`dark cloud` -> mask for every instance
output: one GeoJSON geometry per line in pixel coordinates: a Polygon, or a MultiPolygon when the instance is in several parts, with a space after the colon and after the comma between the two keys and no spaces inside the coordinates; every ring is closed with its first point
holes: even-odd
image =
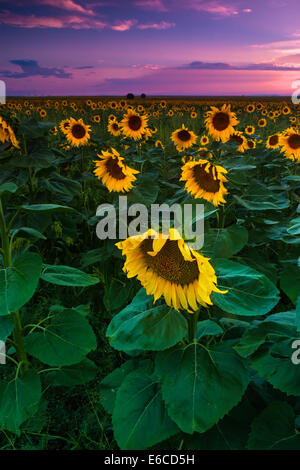
{"type": "Polygon", "coordinates": [[[79,66],[74,69],[78,70],[92,69],[95,67],[92,65],[87,65],[85,66],[79,66]]]}
{"type": "Polygon", "coordinates": [[[196,61],[180,66],[179,69],[198,70],[240,70],[240,71],[244,70],[255,71],[255,70],[260,71],[293,71],[300,70],[300,67],[287,66],[283,65],[278,65],[271,63],[250,64],[240,65],[242,66],[232,65],[227,63],[217,62],[209,62],[196,61]]]}
{"type": "Polygon", "coordinates": [[[22,71],[20,72],[14,72],[6,70],[0,71],[1,77],[12,78],[25,78],[34,76],[49,77],[64,78],[62,79],[72,78],[72,74],[64,71],[63,69],[54,67],[50,68],[51,67],[43,67],[39,66],[38,62],[34,60],[23,60],[12,60],[9,62],[20,67],[22,71]]]}

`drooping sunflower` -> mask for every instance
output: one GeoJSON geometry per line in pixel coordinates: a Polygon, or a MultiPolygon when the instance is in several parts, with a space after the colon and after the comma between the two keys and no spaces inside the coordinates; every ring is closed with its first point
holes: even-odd
{"type": "Polygon", "coordinates": [[[236,117],[235,113],[231,111],[231,106],[224,104],[221,109],[215,107],[211,107],[211,110],[207,112],[207,116],[208,116],[205,120],[205,124],[208,131],[212,136],[215,140],[225,142],[227,141],[229,137],[234,131],[234,126],[238,124],[239,122],[236,117]]]}
{"type": "Polygon", "coordinates": [[[165,149],[163,148],[165,148],[163,144],[160,140],[156,140],[155,143],[155,147],[160,148],[163,150],[165,149]]]}
{"type": "Polygon", "coordinates": [[[66,135],[69,129],[70,125],[70,119],[65,119],[60,122],[59,127],[62,133],[66,135]]]}
{"type": "Polygon", "coordinates": [[[266,148],[271,149],[275,149],[280,147],[279,140],[279,134],[273,134],[268,137],[266,144],[266,148]]]}
{"type": "Polygon", "coordinates": [[[221,291],[216,287],[217,279],[214,269],[207,258],[190,248],[175,229],[170,229],[168,236],[150,229],[142,235],[130,237],[116,245],[126,257],[123,269],[129,278],[136,277],[145,289],[147,294],[154,296],[154,302],[161,297],[164,297],[166,304],[178,311],[182,309],[192,313],[198,310],[200,305],[205,306],[212,305],[211,293],[216,292],[224,294],[228,291],[221,291]]]}
{"type": "Polygon", "coordinates": [[[228,193],[227,189],[223,185],[228,181],[224,175],[228,171],[220,165],[214,165],[207,160],[200,159],[189,161],[182,167],[182,173],[180,181],[185,181],[185,190],[191,194],[194,198],[202,198],[212,203],[216,206],[226,202],[223,196],[228,193]]]}
{"type": "Polygon", "coordinates": [[[90,137],[90,129],[91,129],[89,125],[85,125],[82,119],[76,120],[72,118],[70,120],[70,125],[66,134],[67,139],[72,146],[76,146],[77,147],[82,145],[86,145],[90,137]]]}
{"type": "Polygon", "coordinates": [[[107,128],[110,133],[111,134],[115,136],[119,136],[121,132],[119,124],[116,120],[114,121],[109,121],[107,128]]]}
{"type": "Polygon", "coordinates": [[[148,119],[146,115],[141,115],[134,110],[128,109],[120,124],[123,134],[128,137],[132,138],[135,140],[141,139],[144,133],[148,123],[148,119]]]}
{"type": "Polygon", "coordinates": [[[171,139],[176,147],[177,151],[182,151],[193,146],[194,143],[196,142],[197,138],[196,134],[192,131],[190,131],[186,128],[184,124],[182,124],[182,127],[174,131],[171,136],[171,139]]]}
{"type": "Polygon", "coordinates": [[[120,155],[115,149],[111,148],[111,152],[109,151],[102,151],[102,155],[97,156],[101,159],[94,161],[97,167],[94,171],[94,174],[101,180],[103,184],[107,187],[110,192],[114,191],[117,192],[127,192],[133,187],[133,183],[136,179],[135,175],[140,172],[128,166],[123,162],[124,158],[120,156],[120,155]]]}
{"type": "Polygon", "coordinates": [[[293,128],[289,128],[282,133],[281,134],[279,138],[279,145],[282,147],[281,152],[283,152],[286,158],[294,160],[300,161],[300,131],[297,130],[293,128]]]}
{"type": "Polygon", "coordinates": [[[235,131],[235,132],[231,134],[228,140],[228,142],[230,142],[238,144],[238,146],[237,151],[244,153],[244,152],[247,148],[247,140],[243,134],[243,133],[239,131],[235,131]]]}

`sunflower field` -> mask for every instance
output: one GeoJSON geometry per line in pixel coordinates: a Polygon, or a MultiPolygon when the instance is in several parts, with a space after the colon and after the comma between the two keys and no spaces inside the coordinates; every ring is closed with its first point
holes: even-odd
{"type": "Polygon", "coordinates": [[[280,99],[190,99],[69,97],[65,98],[15,98],[0,107],[0,231],[1,237],[0,278],[0,449],[69,450],[239,450],[300,449],[300,113],[298,107],[280,99]],[[141,231],[139,235],[100,239],[96,232],[100,217],[96,209],[103,204],[111,204],[119,218],[119,197],[126,195],[129,204],[158,205],[203,205],[204,245],[198,251],[173,225],[166,234],[161,225],[141,231]]]}

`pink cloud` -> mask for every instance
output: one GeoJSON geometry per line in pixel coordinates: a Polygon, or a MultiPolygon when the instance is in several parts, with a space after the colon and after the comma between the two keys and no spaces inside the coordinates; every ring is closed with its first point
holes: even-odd
{"type": "Polygon", "coordinates": [[[76,3],[72,0],[39,0],[40,5],[41,4],[48,5],[68,11],[70,11],[84,14],[88,15],[92,15],[96,14],[91,9],[87,9],[76,3]]]}
{"type": "Polygon", "coordinates": [[[56,28],[89,29],[94,28],[98,29],[102,29],[107,25],[102,21],[98,20],[89,18],[84,18],[77,15],[72,15],[60,17],[38,17],[34,14],[26,16],[18,14],[13,13],[8,11],[4,11],[0,13],[0,23],[25,28],[56,28]]]}
{"type": "Polygon", "coordinates": [[[225,5],[218,1],[189,0],[188,0],[185,5],[185,6],[198,11],[202,11],[214,14],[220,16],[229,16],[236,15],[238,14],[238,10],[234,7],[230,5],[225,5]]]}
{"type": "Polygon", "coordinates": [[[163,30],[168,29],[172,27],[175,27],[176,25],[175,23],[171,23],[164,21],[159,22],[161,23],[146,24],[142,24],[138,25],[138,29],[142,30],[151,29],[163,30]]]}
{"type": "Polygon", "coordinates": [[[139,0],[135,2],[135,5],[143,8],[149,10],[159,11],[162,12],[166,12],[167,10],[166,6],[163,4],[162,0],[139,0]]]}
{"type": "Polygon", "coordinates": [[[111,30],[112,29],[116,31],[121,31],[119,32],[127,31],[133,27],[136,23],[137,21],[134,19],[130,19],[132,20],[127,20],[120,22],[116,25],[111,26],[111,30]]]}

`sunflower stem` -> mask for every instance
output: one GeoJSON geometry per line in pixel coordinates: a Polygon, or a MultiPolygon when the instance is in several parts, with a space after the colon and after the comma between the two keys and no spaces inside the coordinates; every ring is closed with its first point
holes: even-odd
{"type": "Polygon", "coordinates": [[[199,309],[198,311],[193,314],[189,314],[189,317],[187,317],[188,325],[188,338],[190,343],[192,343],[195,341],[197,328],[198,319],[200,311],[199,309]]]}

